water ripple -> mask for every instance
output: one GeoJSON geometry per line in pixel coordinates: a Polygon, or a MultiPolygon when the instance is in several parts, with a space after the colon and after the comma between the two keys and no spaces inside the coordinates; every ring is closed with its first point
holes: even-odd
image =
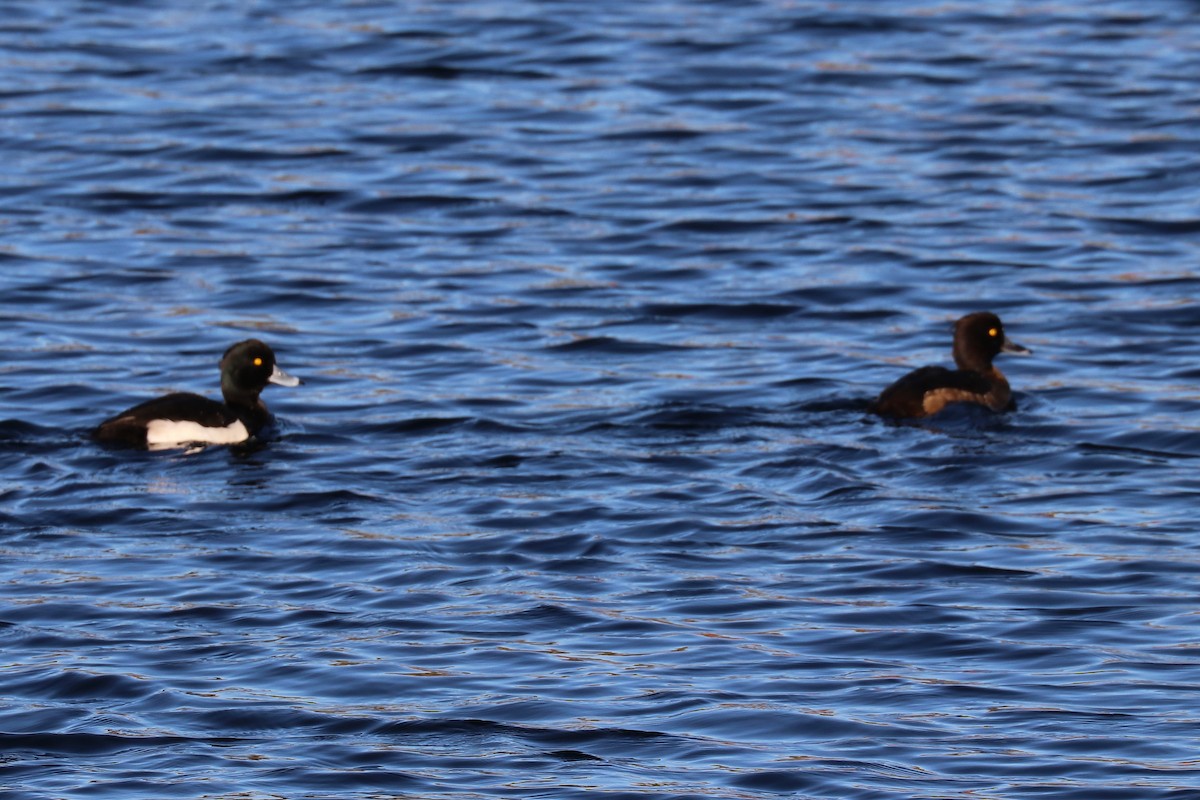
{"type": "Polygon", "coordinates": [[[4,115],[0,303],[5,357],[0,372],[0,641],[7,656],[0,713],[0,783],[20,797],[415,797],[862,798],[928,797],[1181,798],[1197,795],[1195,477],[1197,396],[1194,96],[1196,13],[1192,3],[1032,3],[1020,11],[954,3],[548,3],[115,5],[60,0],[8,9],[0,28],[4,115]],[[196,452],[121,453],[95,448],[86,432],[109,413],[167,390],[217,392],[219,353],[249,335],[267,339],[305,386],[264,394],[279,422],[265,442],[196,452]],[[901,426],[868,415],[878,390],[914,365],[948,362],[952,320],[988,307],[1037,355],[1005,362],[1019,410],[999,417],[968,408],[901,426]]]}

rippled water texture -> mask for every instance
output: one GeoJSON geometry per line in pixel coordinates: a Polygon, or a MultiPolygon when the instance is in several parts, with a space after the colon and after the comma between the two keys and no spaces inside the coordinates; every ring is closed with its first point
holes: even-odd
{"type": "Polygon", "coordinates": [[[74,798],[933,798],[1200,799],[1197,499],[1200,253],[1200,4],[1178,1],[522,2],[96,2],[8,3],[0,21],[0,312],[3,348],[0,394],[0,796],[23,800],[74,798]],[[91,425],[140,399],[176,389],[216,394],[220,353],[250,335],[267,339],[304,386],[266,391],[279,430],[263,444],[186,454],[104,451],[85,437],[91,425]],[[1002,417],[957,410],[920,424],[890,425],[864,412],[882,387],[916,364],[948,362],[952,319],[987,307],[1034,356],[1002,359],[1020,408],[1002,417]]]}

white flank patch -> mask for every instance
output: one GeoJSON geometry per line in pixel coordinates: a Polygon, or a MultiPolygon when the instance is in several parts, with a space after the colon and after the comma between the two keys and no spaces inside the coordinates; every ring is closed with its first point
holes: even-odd
{"type": "Polygon", "coordinates": [[[206,427],[195,422],[158,419],[150,421],[147,425],[147,447],[154,449],[159,449],[194,443],[219,444],[235,444],[249,439],[249,433],[242,421],[236,420],[226,427],[206,427]]]}

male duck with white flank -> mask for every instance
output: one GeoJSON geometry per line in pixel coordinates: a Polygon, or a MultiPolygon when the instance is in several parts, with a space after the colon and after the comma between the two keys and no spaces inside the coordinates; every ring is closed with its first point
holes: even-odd
{"type": "Polygon", "coordinates": [[[272,416],[258,396],[268,383],[291,387],[299,385],[301,381],[278,368],[273,350],[260,340],[250,339],[233,345],[225,353],[220,363],[223,403],[192,393],[173,393],[141,403],[106,420],[95,429],[94,436],[99,442],[157,450],[166,448],[208,444],[237,444],[247,440],[269,424],[272,416]]]}

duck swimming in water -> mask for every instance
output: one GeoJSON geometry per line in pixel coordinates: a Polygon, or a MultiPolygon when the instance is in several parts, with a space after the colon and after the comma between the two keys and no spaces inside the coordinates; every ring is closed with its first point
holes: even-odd
{"type": "Polygon", "coordinates": [[[884,390],[872,407],[873,412],[883,416],[899,418],[919,418],[934,415],[951,403],[974,403],[998,412],[1015,408],[1007,378],[993,364],[993,359],[1001,353],[1031,354],[1030,350],[1008,339],[1000,319],[993,313],[984,311],[970,314],[959,319],[955,325],[953,356],[957,369],[953,370],[938,366],[922,367],[905,375],[884,390]]]}
{"type": "Polygon", "coordinates": [[[302,382],[278,368],[273,350],[260,340],[250,339],[233,345],[225,353],[220,363],[223,403],[194,393],[173,393],[138,404],[106,420],[96,428],[93,435],[99,442],[151,449],[160,449],[198,444],[234,444],[246,441],[271,422],[272,416],[258,396],[268,383],[294,387],[302,382]]]}

